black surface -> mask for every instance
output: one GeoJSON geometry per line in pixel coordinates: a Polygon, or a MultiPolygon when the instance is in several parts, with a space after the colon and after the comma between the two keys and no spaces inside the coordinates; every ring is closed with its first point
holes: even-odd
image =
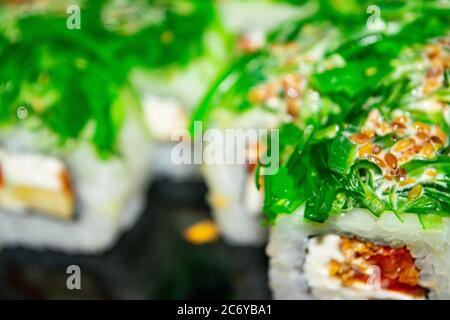
{"type": "Polygon", "coordinates": [[[124,234],[116,245],[109,251],[97,256],[79,255],[70,255],[48,251],[40,252],[19,248],[0,251],[0,298],[15,299],[55,299],[59,298],[76,299],[220,299],[266,299],[270,297],[267,285],[267,262],[263,249],[229,247],[221,241],[210,244],[197,246],[188,243],[182,238],[183,229],[193,223],[209,216],[209,210],[204,201],[206,189],[201,181],[191,182],[174,182],[169,179],[160,179],[152,184],[147,197],[147,205],[140,219],[132,229],[124,234]],[[79,265],[82,273],[81,290],[69,290],[66,286],[66,270],[69,265],[79,265]]]}

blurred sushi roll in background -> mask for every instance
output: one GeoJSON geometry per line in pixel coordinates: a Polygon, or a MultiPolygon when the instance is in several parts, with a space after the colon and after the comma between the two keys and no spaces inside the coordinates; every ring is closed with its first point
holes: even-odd
{"type": "Polygon", "coordinates": [[[121,64],[126,65],[130,71],[130,80],[140,98],[144,113],[144,119],[148,127],[155,145],[153,168],[156,177],[187,179],[198,176],[196,166],[183,166],[174,164],[170,157],[172,148],[177,141],[174,135],[177,130],[185,129],[192,109],[202,95],[209,82],[216,77],[229,52],[228,35],[218,18],[214,1],[194,1],[190,0],[176,1],[171,0],[161,1],[107,0],[101,10],[101,21],[109,31],[123,38],[116,52],[121,64]]]}
{"type": "Polygon", "coordinates": [[[424,5],[417,3],[419,10],[410,10],[408,19],[395,21],[396,28],[380,31],[369,44],[357,35],[334,52],[344,62],[341,66],[328,68],[312,75],[315,87],[321,98],[339,101],[339,119],[330,117],[322,126],[312,125],[304,130],[298,130],[298,138],[291,155],[280,168],[277,175],[265,177],[265,211],[272,222],[270,241],[267,250],[270,260],[269,276],[274,298],[281,299],[448,299],[450,295],[449,254],[449,176],[450,172],[449,143],[450,126],[448,93],[449,51],[449,8],[429,2],[424,5]],[[332,135],[322,135],[324,128],[338,123],[339,129],[332,135]]]}
{"type": "Polygon", "coordinates": [[[3,209],[17,214],[5,214],[2,235],[4,244],[21,245],[78,251],[93,252],[111,247],[121,230],[130,227],[139,215],[143,195],[151,178],[160,173],[176,175],[191,167],[178,168],[171,165],[169,141],[173,130],[185,127],[189,110],[185,107],[193,103],[213,73],[221,48],[220,30],[211,1],[134,1],[107,0],[103,1],[19,1],[2,5],[1,42],[2,80],[2,183],[4,187],[0,195],[3,209]],[[71,30],[67,25],[68,8],[75,5],[80,9],[80,30],[71,30]],[[212,43],[207,37],[216,37],[217,46],[205,46],[212,43]]]}
{"type": "MultiPolygon", "coordinates": [[[[89,23],[86,16],[86,32],[73,32],[66,27],[65,6],[63,11],[50,9],[27,14],[25,10],[19,12],[9,24],[4,24],[0,49],[1,126],[0,135],[1,147],[0,246],[22,246],[42,249],[49,248],[74,252],[95,252],[111,247],[121,231],[130,227],[139,215],[143,202],[143,193],[150,176],[151,144],[138,101],[133,91],[127,83],[126,73],[116,66],[114,56],[101,46],[101,29],[89,23]]],[[[1,11],[6,15],[11,7],[3,6],[1,11]]]]}

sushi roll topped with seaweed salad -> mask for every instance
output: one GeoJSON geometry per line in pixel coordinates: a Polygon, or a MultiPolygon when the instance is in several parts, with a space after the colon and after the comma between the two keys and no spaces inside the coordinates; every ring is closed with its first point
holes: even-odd
{"type": "Polygon", "coordinates": [[[329,55],[341,60],[341,64],[312,74],[311,84],[321,100],[328,100],[340,110],[336,117],[332,116],[320,125],[312,124],[300,129],[292,126],[281,135],[281,143],[290,147],[288,156],[275,176],[265,176],[264,185],[265,197],[264,210],[272,222],[280,213],[293,213],[301,204],[305,206],[304,217],[308,220],[320,223],[326,222],[330,215],[344,214],[354,208],[366,208],[377,217],[386,211],[394,212],[401,221],[403,213],[417,214],[424,228],[439,228],[443,218],[450,215],[450,163],[449,150],[450,118],[449,91],[450,59],[449,8],[441,7],[435,10],[421,10],[415,16],[392,30],[362,37],[353,37],[329,55]]]}
{"type": "Polygon", "coordinates": [[[30,5],[0,4],[0,247],[21,245],[42,248],[50,248],[74,252],[98,252],[111,246],[123,230],[132,226],[142,211],[145,191],[152,174],[152,142],[137,95],[129,80],[131,68],[143,65],[151,69],[161,69],[168,66],[186,64],[189,59],[199,54],[203,28],[209,19],[210,2],[178,1],[140,1],[141,5],[159,12],[158,23],[134,21],[139,27],[130,29],[122,24],[133,23],[133,13],[130,20],[120,18],[117,24],[105,25],[102,15],[111,1],[77,1],[80,8],[81,29],[68,29],[66,8],[73,3],[64,0],[56,2],[34,2],[30,5]],[[188,29],[180,26],[195,18],[195,22],[188,29]],[[172,32],[173,41],[167,41],[164,31],[172,32]],[[182,37],[185,31],[194,33],[191,37],[182,37]],[[180,44],[188,48],[184,53],[180,48],[180,44]],[[163,37],[167,43],[160,45],[163,37]],[[34,4],[39,5],[39,10],[35,10],[34,4]]]}

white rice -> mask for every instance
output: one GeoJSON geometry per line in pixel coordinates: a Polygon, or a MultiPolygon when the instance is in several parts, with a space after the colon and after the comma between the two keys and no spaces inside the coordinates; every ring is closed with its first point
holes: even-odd
{"type": "Polygon", "coordinates": [[[270,259],[269,279],[274,298],[279,299],[311,299],[318,298],[311,295],[309,285],[304,275],[303,269],[308,239],[312,236],[323,234],[331,234],[348,235],[378,243],[394,246],[407,246],[416,262],[416,266],[420,269],[420,286],[430,289],[428,299],[450,299],[450,224],[448,219],[443,218],[443,226],[441,230],[424,230],[415,214],[407,214],[402,216],[404,221],[400,222],[392,212],[385,213],[378,219],[368,211],[363,209],[356,209],[351,212],[337,216],[331,216],[325,223],[321,224],[306,222],[303,217],[303,207],[291,215],[280,215],[271,230],[267,253],[270,259]]]}
{"type": "MultiPolygon", "coordinates": [[[[219,227],[222,236],[229,244],[238,245],[261,246],[266,242],[267,234],[267,228],[262,225],[263,218],[261,213],[262,203],[262,196],[258,198],[259,192],[253,182],[250,187],[247,181],[248,174],[245,165],[205,165],[202,169],[209,192],[208,195],[208,201],[212,208],[212,213],[215,220],[219,227]],[[256,200],[254,194],[257,193],[256,200]]],[[[252,175],[250,179],[254,180],[252,175]]]]}
{"type": "MultiPolygon", "coordinates": [[[[262,225],[264,220],[262,212],[263,196],[257,189],[254,174],[249,175],[246,164],[231,164],[211,163],[212,159],[205,156],[204,161],[211,161],[202,166],[202,172],[208,187],[208,201],[212,208],[212,213],[217,222],[222,235],[227,242],[233,245],[250,246],[260,246],[266,243],[267,237],[267,227],[262,225]]],[[[254,129],[275,128],[280,121],[282,110],[277,114],[272,114],[255,108],[238,116],[225,110],[218,110],[214,113],[211,126],[225,134],[226,129],[254,129]]],[[[239,151],[234,149],[232,144],[225,143],[224,155],[235,155],[239,151]]],[[[253,143],[258,141],[250,141],[250,136],[245,136],[246,142],[253,143]]]]}

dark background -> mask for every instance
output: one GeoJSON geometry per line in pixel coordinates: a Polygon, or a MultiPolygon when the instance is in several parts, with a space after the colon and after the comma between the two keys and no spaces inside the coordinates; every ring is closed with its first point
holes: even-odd
{"type": "Polygon", "coordinates": [[[206,188],[202,181],[178,182],[162,177],[152,183],[147,192],[147,203],[143,213],[133,228],[123,234],[114,247],[100,255],[71,255],[48,251],[36,251],[20,248],[11,248],[0,251],[0,299],[269,299],[270,295],[267,286],[267,261],[263,248],[232,247],[220,241],[204,245],[192,245],[183,238],[183,230],[192,223],[209,217],[209,210],[205,201],[206,188]],[[81,270],[81,290],[69,290],[66,285],[68,275],[65,271],[69,265],[78,265],[81,270]]]}

